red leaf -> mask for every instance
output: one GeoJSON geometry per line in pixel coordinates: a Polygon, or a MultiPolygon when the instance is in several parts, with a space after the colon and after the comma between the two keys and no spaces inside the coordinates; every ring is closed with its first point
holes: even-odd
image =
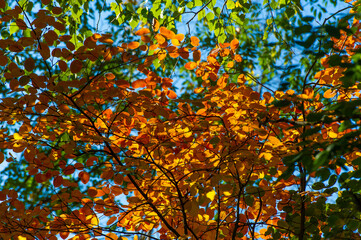
{"type": "Polygon", "coordinates": [[[79,177],[83,184],[85,184],[89,182],[90,176],[88,172],[81,171],[79,174],[79,177]]]}
{"type": "Polygon", "coordinates": [[[70,68],[71,72],[74,73],[79,73],[81,71],[82,67],[82,62],[79,60],[75,60],[71,63],[70,68]]]}
{"type": "Polygon", "coordinates": [[[53,183],[54,187],[58,187],[62,185],[63,181],[63,177],[61,176],[56,176],[53,181],[53,183]]]}

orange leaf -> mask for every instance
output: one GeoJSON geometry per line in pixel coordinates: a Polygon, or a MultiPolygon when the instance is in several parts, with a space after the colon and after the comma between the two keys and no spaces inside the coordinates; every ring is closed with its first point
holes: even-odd
{"type": "Polygon", "coordinates": [[[130,85],[128,81],[124,80],[118,80],[114,83],[120,88],[128,88],[130,85]]]}
{"type": "Polygon", "coordinates": [[[113,36],[110,34],[103,34],[101,38],[100,38],[97,40],[103,43],[105,43],[112,44],[114,41],[109,37],[113,36]]]}
{"type": "Polygon", "coordinates": [[[155,37],[155,38],[159,44],[163,44],[166,40],[161,34],[157,34],[155,37]]]}
{"type": "Polygon", "coordinates": [[[97,40],[101,38],[102,37],[99,33],[95,33],[92,35],[95,40],[97,40]]]}
{"type": "Polygon", "coordinates": [[[238,61],[236,62],[241,62],[243,60],[241,56],[237,54],[236,56],[235,54],[234,60],[238,61]]]}
{"type": "Polygon", "coordinates": [[[178,34],[175,36],[175,40],[176,39],[180,42],[182,42],[184,39],[184,34],[178,34]]]}
{"type": "Polygon", "coordinates": [[[229,76],[228,74],[223,74],[223,76],[218,79],[217,84],[220,88],[225,88],[227,84],[229,76]]]}
{"type": "Polygon", "coordinates": [[[195,47],[199,45],[199,39],[196,37],[192,36],[190,39],[191,43],[191,45],[195,47]]]}
{"type": "Polygon", "coordinates": [[[164,49],[160,49],[156,51],[155,50],[155,54],[157,54],[159,60],[162,60],[166,58],[167,53],[164,49]]]}
{"type": "Polygon", "coordinates": [[[161,34],[165,37],[169,39],[172,39],[176,37],[174,36],[176,36],[174,32],[164,27],[160,27],[160,34],[161,34]]]}
{"type": "Polygon", "coordinates": [[[134,42],[130,42],[128,45],[128,48],[133,50],[134,49],[138,48],[140,46],[139,42],[138,42],[132,41],[134,42]]]}
{"type": "Polygon", "coordinates": [[[154,33],[155,31],[156,33],[159,29],[160,25],[158,20],[154,18],[153,21],[152,25],[154,33]]]}
{"type": "Polygon", "coordinates": [[[136,89],[137,88],[142,88],[146,86],[146,82],[142,79],[138,79],[140,80],[137,80],[132,83],[132,87],[136,89]]]}
{"type": "Polygon", "coordinates": [[[81,71],[82,67],[82,62],[79,60],[76,60],[72,61],[72,62],[70,66],[70,69],[72,73],[79,73],[81,71]]]}
{"type": "Polygon", "coordinates": [[[111,48],[107,48],[103,53],[104,60],[106,61],[110,61],[112,57],[112,55],[110,49],[111,48]]]}
{"type": "Polygon", "coordinates": [[[237,39],[233,39],[230,44],[232,50],[234,50],[238,48],[239,46],[239,41],[237,39]]]}
{"type": "Polygon", "coordinates": [[[333,89],[329,89],[324,93],[324,97],[327,98],[331,98],[335,96],[336,95],[336,91],[331,90],[333,89]]]}
{"type": "Polygon", "coordinates": [[[150,30],[147,28],[142,28],[135,32],[135,36],[136,35],[140,36],[150,33],[150,30]]]}
{"type": "Polygon", "coordinates": [[[231,61],[227,63],[227,68],[232,68],[234,66],[234,62],[232,61],[231,61]]]}
{"type": "Polygon", "coordinates": [[[111,80],[115,79],[115,75],[112,73],[106,73],[105,75],[106,79],[111,80]]]}
{"type": "Polygon", "coordinates": [[[69,235],[69,232],[60,232],[60,236],[62,239],[66,239],[69,235]]]}
{"type": "Polygon", "coordinates": [[[185,68],[188,70],[192,70],[196,68],[197,67],[197,63],[193,62],[189,62],[185,64],[185,68]]]}
{"type": "Polygon", "coordinates": [[[177,97],[176,93],[172,90],[168,90],[167,95],[170,99],[176,99],[177,97]]]}
{"type": "Polygon", "coordinates": [[[106,235],[107,239],[112,240],[118,240],[118,236],[114,233],[111,232],[106,235]]]}

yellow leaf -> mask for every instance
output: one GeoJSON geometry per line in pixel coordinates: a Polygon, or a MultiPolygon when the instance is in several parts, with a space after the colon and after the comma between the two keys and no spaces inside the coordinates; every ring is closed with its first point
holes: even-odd
{"type": "Polygon", "coordinates": [[[273,144],[274,146],[275,147],[282,146],[282,144],[279,139],[273,136],[269,136],[269,139],[268,137],[269,142],[273,144]]]}
{"type": "Polygon", "coordinates": [[[328,134],[329,137],[332,138],[337,138],[338,134],[332,131],[329,131],[328,134]]]}
{"type": "Polygon", "coordinates": [[[270,159],[274,156],[270,153],[264,152],[260,154],[260,157],[264,157],[264,159],[268,160],[272,160],[270,159]]]}
{"type": "Polygon", "coordinates": [[[20,237],[19,235],[18,240],[26,240],[28,238],[21,236],[20,237]]]}
{"type": "Polygon", "coordinates": [[[211,191],[206,194],[206,197],[210,199],[212,202],[214,200],[216,193],[214,190],[211,191]]]}
{"type": "Polygon", "coordinates": [[[16,140],[20,140],[24,138],[18,133],[15,133],[14,136],[15,141],[16,140]]]}
{"type": "Polygon", "coordinates": [[[95,215],[89,215],[85,218],[88,220],[91,219],[91,225],[95,226],[98,225],[99,225],[99,220],[97,216],[95,215]]]}

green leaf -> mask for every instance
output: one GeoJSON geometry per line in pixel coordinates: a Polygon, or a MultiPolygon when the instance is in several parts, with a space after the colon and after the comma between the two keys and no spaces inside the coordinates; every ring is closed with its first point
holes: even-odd
{"type": "Polygon", "coordinates": [[[306,121],[313,122],[317,122],[321,121],[323,117],[325,114],[321,112],[322,113],[314,113],[312,112],[308,114],[306,118],[308,120],[306,121]]]}
{"type": "Polygon", "coordinates": [[[233,0],[227,0],[227,4],[225,5],[227,5],[227,9],[230,9],[231,10],[235,8],[235,2],[234,4],[233,0]]]}
{"type": "Polygon", "coordinates": [[[322,182],[327,180],[330,176],[330,170],[327,168],[322,168],[318,170],[316,174],[317,177],[320,177],[322,182]]]}
{"type": "Polygon", "coordinates": [[[339,132],[342,132],[346,130],[347,129],[351,128],[352,126],[351,121],[349,120],[345,120],[345,121],[341,123],[340,127],[338,129],[339,132]]]}
{"type": "Polygon", "coordinates": [[[213,147],[217,147],[218,143],[219,145],[220,139],[220,138],[216,136],[214,137],[209,141],[211,145],[212,143],[213,147]]]}
{"type": "Polygon", "coordinates": [[[235,27],[232,25],[230,25],[226,27],[226,32],[232,35],[235,35],[235,27]]]}
{"type": "Polygon", "coordinates": [[[139,19],[132,18],[129,23],[133,30],[137,27],[139,23],[139,19]]]}
{"type": "Polygon", "coordinates": [[[215,16],[213,12],[210,12],[206,15],[206,19],[209,21],[213,20],[215,16]]]}
{"type": "Polygon", "coordinates": [[[190,1],[191,2],[188,2],[186,6],[188,7],[186,8],[193,9],[194,7],[194,2],[190,1]]]}
{"type": "Polygon", "coordinates": [[[204,9],[198,13],[198,20],[201,21],[205,16],[205,12],[206,14],[205,9],[204,9]]]}
{"type": "Polygon", "coordinates": [[[244,197],[244,200],[247,205],[251,207],[253,206],[254,201],[254,197],[250,195],[248,195],[244,197]]]}
{"type": "Polygon", "coordinates": [[[202,6],[203,5],[202,0],[195,0],[194,2],[194,6],[202,6]]]}
{"type": "Polygon", "coordinates": [[[11,23],[9,27],[9,31],[10,35],[12,35],[20,30],[20,29],[17,25],[17,23],[16,25],[14,21],[13,23],[11,23]]]}
{"type": "Polygon", "coordinates": [[[289,19],[294,16],[296,12],[292,7],[288,7],[285,12],[286,13],[286,17],[289,19]]]}
{"type": "Polygon", "coordinates": [[[328,58],[328,64],[330,64],[332,66],[338,66],[340,65],[342,61],[342,57],[340,55],[336,54],[332,55],[328,58]]]}
{"type": "Polygon", "coordinates": [[[279,181],[283,179],[284,180],[288,180],[293,174],[295,170],[295,167],[293,166],[289,166],[291,167],[288,167],[286,171],[284,171],[278,179],[277,181],[279,181]]]}
{"type": "Polygon", "coordinates": [[[331,177],[329,179],[328,183],[328,187],[332,187],[337,181],[337,175],[331,175],[331,177]]]}
{"type": "Polygon", "coordinates": [[[218,41],[218,43],[224,43],[226,41],[227,37],[225,34],[220,34],[217,39],[218,41]]]}
{"type": "Polygon", "coordinates": [[[339,29],[335,27],[330,25],[326,25],[325,28],[326,32],[331,36],[329,37],[334,37],[338,39],[339,39],[341,35],[340,33],[340,29],[339,29]]]}
{"type": "Polygon", "coordinates": [[[308,24],[307,25],[303,25],[299,27],[295,28],[295,33],[296,35],[300,35],[306,33],[310,33],[312,29],[312,26],[308,24]]]}
{"type": "Polygon", "coordinates": [[[323,151],[319,153],[318,153],[315,158],[313,165],[313,169],[317,169],[321,166],[325,164],[328,160],[329,159],[329,155],[330,155],[328,151],[323,151]]]}
{"type": "Polygon", "coordinates": [[[324,183],[320,182],[317,182],[313,184],[312,187],[314,190],[319,190],[325,188],[325,187],[324,183]]]}
{"type": "Polygon", "coordinates": [[[279,107],[280,108],[288,106],[291,104],[291,101],[287,100],[275,100],[271,103],[276,107],[279,107]]]}

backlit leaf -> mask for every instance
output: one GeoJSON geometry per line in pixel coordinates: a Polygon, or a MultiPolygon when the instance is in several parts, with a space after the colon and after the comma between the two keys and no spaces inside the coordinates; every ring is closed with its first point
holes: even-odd
{"type": "Polygon", "coordinates": [[[199,46],[199,39],[196,37],[192,36],[190,39],[192,47],[193,46],[199,46]]]}

